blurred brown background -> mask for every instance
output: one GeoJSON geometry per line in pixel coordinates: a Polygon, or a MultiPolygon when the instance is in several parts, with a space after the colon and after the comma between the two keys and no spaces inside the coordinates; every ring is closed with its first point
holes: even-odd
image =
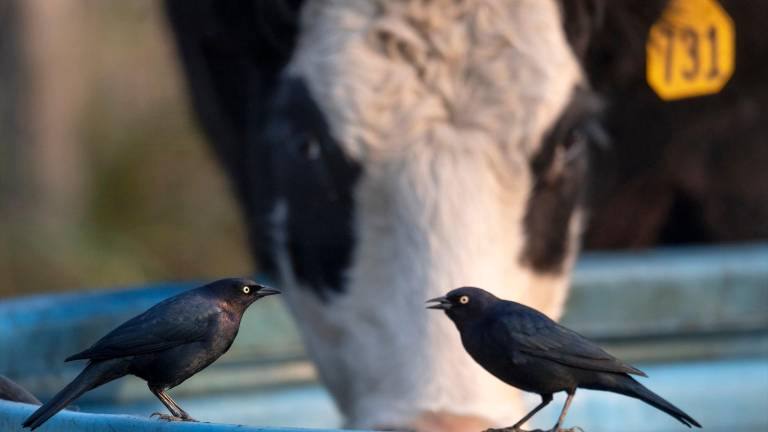
{"type": "Polygon", "coordinates": [[[151,280],[205,278],[249,273],[252,269],[239,216],[225,180],[193,121],[160,4],[152,0],[1,0],[0,5],[0,297],[46,291],[139,283],[151,280]]]}

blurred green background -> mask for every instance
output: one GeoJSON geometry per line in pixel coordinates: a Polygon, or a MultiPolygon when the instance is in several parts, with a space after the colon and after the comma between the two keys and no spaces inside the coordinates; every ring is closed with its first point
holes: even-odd
{"type": "Polygon", "coordinates": [[[0,5],[0,297],[91,287],[135,284],[153,280],[193,279],[246,274],[254,271],[245,242],[244,228],[225,178],[193,120],[160,2],[149,0],[65,0],[1,0],[0,5]]]}

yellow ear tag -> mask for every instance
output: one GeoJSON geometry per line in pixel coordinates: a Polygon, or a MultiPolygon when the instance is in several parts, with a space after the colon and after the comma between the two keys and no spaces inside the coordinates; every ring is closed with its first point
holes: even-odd
{"type": "Polygon", "coordinates": [[[646,76],[648,84],[662,100],[673,100],[718,93],[733,75],[735,51],[734,46],[734,25],[732,19],[716,0],[671,0],[659,19],[651,27],[646,45],[647,62],[646,67],[646,76]]]}

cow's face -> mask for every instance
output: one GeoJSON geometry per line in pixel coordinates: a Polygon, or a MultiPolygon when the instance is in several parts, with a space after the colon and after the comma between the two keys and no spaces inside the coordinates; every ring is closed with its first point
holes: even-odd
{"type": "Polygon", "coordinates": [[[566,293],[568,273],[576,253],[581,217],[579,207],[587,154],[583,126],[591,116],[577,62],[565,39],[556,3],[542,0],[430,1],[310,1],[303,7],[299,43],[276,91],[271,126],[265,136],[275,149],[278,197],[272,216],[274,253],[289,299],[321,376],[354,427],[408,426],[436,413],[466,414],[496,421],[512,420],[519,413],[509,409],[513,392],[473,363],[447,320],[425,313],[423,301],[461,285],[479,286],[537,308],[558,318],[566,293]]]}

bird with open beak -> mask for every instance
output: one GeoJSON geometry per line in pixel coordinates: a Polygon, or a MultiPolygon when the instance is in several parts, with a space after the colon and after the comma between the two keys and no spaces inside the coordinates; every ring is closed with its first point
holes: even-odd
{"type": "Polygon", "coordinates": [[[501,299],[483,289],[472,287],[463,287],[451,291],[444,296],[431,299],[429,309],[443,310],[459,331],[464,348],[478,364],[505,383],[525,391],[539,394],[542,399],[541,403],[509,428],[487,430],[499,432],[517,432],[535,414],[553,400],[553,393],[564,391],[568,396],[559,418],[550,432],[567,431],[560,429],[577,388],[609,391],[638,399],[668,414],[687,426],[702,427],[692,417],[648,389],[629,375],[647,376],[642,371],[615,358],[587,339],[575,332],[558,324],[540,312],[522,304],[501,299]]]}

